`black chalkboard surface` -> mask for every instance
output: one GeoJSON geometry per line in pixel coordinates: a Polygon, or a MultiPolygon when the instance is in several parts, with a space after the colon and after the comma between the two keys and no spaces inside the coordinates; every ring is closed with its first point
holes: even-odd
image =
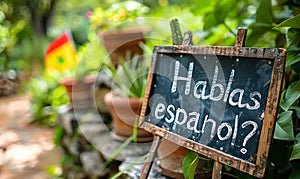
{"type": "Polygon", "coordinates": [[[263,176],[262,165],[266,165],[265,156],[268,150],[273,132],[276,111],[284,66],[285,53],[284,49],[272,49],[237,47],[208,47],[186,46],[155,47],[152,63],[148,78],[148,84],[140,120],[142,127],[151,132],[228,165],[257,176],[263,176]]]}
{"type": "Polygon", "coordinates": [[[158,54],[157,62],[155,67],[158,73],[154,74],[150,96],[149,105],[146,112],[148,118],[148,122],[154,125],[167,128],[169,131],[185,137],[194,141],[208,146],[248,161],[255,162],[255,156],[261,128],[271,76],[273,62],[265,59],[253,59],[237,57],[231,57],[208,55],[174,54],[158,54]]]}

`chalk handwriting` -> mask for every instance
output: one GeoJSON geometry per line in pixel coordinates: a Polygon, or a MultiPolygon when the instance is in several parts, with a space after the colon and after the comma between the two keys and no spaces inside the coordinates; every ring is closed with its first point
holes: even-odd
{"type": "MultiPolygon", "coordinates": [[[[209,115],[205,115],[203,122],[200,118],[201,114],[197,112],[188,112],[184,109],[180,108],[175,109],[177,108],[171,104],[166,107],[166,105],[162,103],[158,103],[155,108],[154,114],[157,119],[163,119],[163,117],[168,124],[174,123],[173,130],[180,126],[186,126],[187,129],[192,131],[195,133],[200,133],[202,134],[209,133],[210,139],[213,139],[216,135],[219,140],[223,141],[231,139],[231,145],[235,145],[236,140],[239,126],[239,122],[238,115],[236,115],[234,120],[234,124],[227,122],[222,122],[219,124],[217,124],[216,120],[209,117],[209,115]]],[[[246,144],[250,139],[256,132],[258,128],[258,124],[254,121],[249,120],[242,123],[240,129],[244,129],[248,126],[252,125],[253,129],[247,134],[243,142],[243,148],[239,151],[244,154],[247,153],[247,149],[245,148],[246,144]]]]}
{"type": "MultiPolygon", "coordinates": [[[[249,91],[245,92],[245,89],[235,87],[233,88],[235,81],[236,69],[232,68],[226,81],[224,83],[224,79],[220,79],[220,68],[215,64],[211,81],[203,80],[193,81],[194,62],[189,63],[186,71],[180,71],[186,69],[181,67],[182,64],[178,61],[175,61],[174,70],[174,74],[171,89],[170,88],[171,93],[175,93],[178,89],[178,85],[184,84],[184,95],[190,95],[201,100],[210,100],[216,102],[223,102],[240,109],[245,108],[249,110],[256,110],[260,108],[261,97],[261,93],[257,91],[249,91]],[[193,86],[192,83],[196,83],[193,86]]],[[[229,140],[231,146],[235,146],[239,131],[249,126],[253,126],[253,129],[248,133],[244,139],[240,151],[243,155],[247,153],[246,144],[256,132],[258,128],[258,124],[254,121],[248,120],[240,124],[239,121],[239,115],[235,115],[233,120],[220,121],[212,118],[207,114],[205,115],[195,111],[189,111],[183,108],[177,107],[172,104],[167,104],[160,102],[154,108],[154,117],[159,120],[164,119],[166,123],[172,124],[172,130],[175,130],[179,127],[184,126],[189,130],[196,134],[201,134],[209,137],[211,141],[215,136],[218,140],[223,141],[229,140]],[[235,121],[230,123],[229,121],[235,121]]]]}
{"type": "MultiPolygon", "coordinates": [[[[211,84],[211,88],[209,90],[207,87],[208,81],[199,80],[195,82],[194,88],[192,91],[193,96],[198,99],[215,101],[219,101],[228,102],[232,106],[236,106],[239,108],[245,108],[249,110],[254,110],[259,109],[260,105],[261,96],[260,92],[256,91],[250,92],[247,97],[244,89],[237,88],[235,89],[231,89],[232,84],[234,83],[235,69],[231,69],[231,70],[226,87],[222,83],[218,82],[219,72],[219,67],[215,65],[213,77],[211,84]],[[250,99],[250,103],[243,103],[245,97],[250,99]]],[[[194,63],[190,61],[187,73],[187,77],[179,76],[180,66],[179,60],[175,62],[174,75],[171,90],[172,93],[176,92],[177,90],[178,81],[186,81],[185,88],[185,95],[189,95],[191,92],[191,85],[194,63]]]]}

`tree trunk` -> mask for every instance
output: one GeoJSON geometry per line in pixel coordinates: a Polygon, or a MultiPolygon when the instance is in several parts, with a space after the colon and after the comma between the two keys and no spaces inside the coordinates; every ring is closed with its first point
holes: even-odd
{"type": "Polygon", "coordinates": [[[39,2],[27,2],[29,3],[28,6],[30,8],[31,14],[31,18],[33,23],[34,29],[35,32],[37,36],[47,36],[47,31],[51,23],[55,8],[56,4],[56,0],[50,0],[49,4],[49,8],[45,9],[41,8],[39,4],[39,2]]]}

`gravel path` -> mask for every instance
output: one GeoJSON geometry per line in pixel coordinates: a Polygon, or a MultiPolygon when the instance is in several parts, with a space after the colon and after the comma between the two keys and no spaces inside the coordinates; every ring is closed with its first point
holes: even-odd
{"type": "Polygon", "coordinates": [[[41,127],[34,124],[28,125],[28,121],[30,121],[30,96],[26,95],[21,95],[5,98],[0,98],[0,179],[15,179],[22,178],[39,179],[52,178],[45,170],[51,166],[56,166],[57,171],[59,174],[61,155],[60,150],[53,145],[53,129],[41,127]]]}

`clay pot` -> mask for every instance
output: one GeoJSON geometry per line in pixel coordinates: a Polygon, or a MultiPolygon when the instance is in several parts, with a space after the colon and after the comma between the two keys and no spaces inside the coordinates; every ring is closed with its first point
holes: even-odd
{"type": "Polygon", "coordinates": [[[94,99],[93,96],[93,91],[94,91],[93,87],[95,80],[96,79],[92,77],[88,77],[81,81],[76,81],[75,79],[71,78],[65,78],[60,81],[60,84],[65,86],[70,100],[70,107],[71,109],[82,110],[88,110],[92,109],[95,105],[94,99]]]}
{"type": "Polygon", "coordinates": [[[108,119],[110,114],[109,107],[105,104],[104,99],[105,95],[111,91],[112,81],[110,77],[106,74],[106,72],[101,71],[97,74],[97,78],[95,86],[95,101],[98,111],[101,115],[102,117],[107,115],[108,119]]]}
{"type": "Polygon", "coordinates": [[[110,111],[109,113],[109,107],[105,104],[104,99],[105,95],[111,91],[111,89],[106,87],[97,87],[95,90],[95,94],[96,104],[98,111],[101,115],[109,115],[110,111]]]}
{"type": "Polygon", "coordinates": [[[112,64],[116,66],[120,63],[119,62],[120,58],[125,60],[129,53],[130,60],[134,55],[142,55],[143,51],[140,46],[140,43],[145,43],[145,40],[143,34],[146,30],[140,30],[134,29],[136,30],[117,31],[111,32],[106,32],[102,34],[102,36],[104,40],[104,45],[107,51],[110,56],[112,64]]]}
{"type": "MultiPolygon", "coordinates": [[[[163,138],[157,152],[160,163],[159,165],[162,170],[162,174],[169,177],[179,179],[184,179],[184,176],[182,170],[182,163],[188,149],[185,148],[167,140],[163,138]]],[[[211,178],[212,172],[210,171],[204,170],[203,167],[209,161],[199,160],[195,173],[195,178],[201,178],[206,179],[211,178]]]]}
{"type": "MultiPolygon", "coordinates": [[[[104,99],[106,104],[109,106],[111,115],[112,116],[113,126],[112,132],[115,137],[120,140],[125,140],[133,134],[133,130],[134,120],[138,120],[142,103],[142,99],[140,98],[124,98],[116,95],[115,96],[113,92],[110,92],[106,94],[104,99]]],[[[137,142],[145,142],[152,141],[154,136],[150,133],[141,128],[137,128],[137,142]]]]}

